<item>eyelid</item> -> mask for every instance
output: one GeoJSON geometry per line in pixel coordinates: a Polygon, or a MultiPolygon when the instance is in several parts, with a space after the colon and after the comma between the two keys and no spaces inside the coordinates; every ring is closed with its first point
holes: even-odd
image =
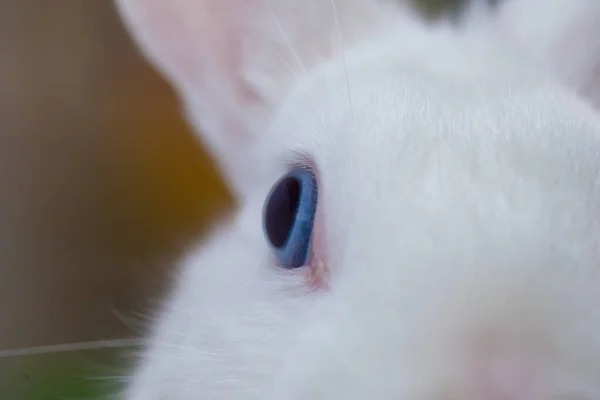
{"type": "Polygon", "coordinates": [[[298,168],[309,170],[314,175],[316,172],[316,168],[315,170],[316,165],[312,158],[309,154],[301,152],[293,152],[287,160],[286,165],[287,169],[290,170],[298,168]]]}

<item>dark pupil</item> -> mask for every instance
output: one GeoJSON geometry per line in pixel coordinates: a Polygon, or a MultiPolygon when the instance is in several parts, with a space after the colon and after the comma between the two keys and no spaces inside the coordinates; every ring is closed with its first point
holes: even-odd
{"type": "Polygon", "coordinates": [[[285,179],[277,185],[270,196],[269,203],[266,209],[266,232],[271,244],[275,247],[280,248],[285,244],[294,223],[297,209],[299,204],[300,190],[300,182],[296,179],[291,177],[285,179]]]}

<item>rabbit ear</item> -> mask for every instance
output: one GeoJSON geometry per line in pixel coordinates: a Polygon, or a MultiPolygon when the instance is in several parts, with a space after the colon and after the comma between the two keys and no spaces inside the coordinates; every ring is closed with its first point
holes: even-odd
{"type": "Polygon", "coordinates": [[[129,27],[132,35],[146,55],[171,82],[181,95],[192,120],[213,151],[236,188],[243,192],[245,187],[252,187],[255,179],[261,175],[256,146],[273,111],[295,82],[300,79],[317,64],[336,55],[340,50],[338,31],[343,35],[345,45],[349,45],[369,27],[376,27],[378,18],[384,15],[378,0],[336,0],[330,0],[116,0],[119,11],[129,27]]]}
{"type": "Polygon", "coordinates": [[[600,1],[596,0],[505,0],[500,9],[498,21],[501,33],[520,49],[540,62],[545,64],[565,82],[575,88],[578,93],[586,97],[600,111],[600,1]]]}

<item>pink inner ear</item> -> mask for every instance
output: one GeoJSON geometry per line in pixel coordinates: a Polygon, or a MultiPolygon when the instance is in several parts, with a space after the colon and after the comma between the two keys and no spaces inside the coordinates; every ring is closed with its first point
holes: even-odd
{"type": "Polygon", "coordinates": [[[257,94],[244,85],[240,73],[242,62],[241,39],[247,34],[245,20],[252,17],[252,0],[120,0],[121,7],[133,27],[136,37],[151,57],[173,82],[177,86],[186,90],[190,87],[197,91],[218,92],[214,95],[234,98],[239,96],[250,101],[257,101],[257,94]]]}
{"type": "Polygon", "coordinates": [[[249,35],[247,20],[252,18],[257,5],[255,0],[205,0],[200,2],[205,6],[191,12],[198,12],[199,18],[191,18],[194,24],[195,35],[193,35],[192,42],[186,45],[188,56],[191,52],[192,62],[185,68],[190,79],[188,83],[196,90],[204,90],[227,103],[234,103],[244,105],[252,105],[262,101],[261,96],[245,82],[243,74],[243,56],[242,41],[245,36],[249,35]]]}

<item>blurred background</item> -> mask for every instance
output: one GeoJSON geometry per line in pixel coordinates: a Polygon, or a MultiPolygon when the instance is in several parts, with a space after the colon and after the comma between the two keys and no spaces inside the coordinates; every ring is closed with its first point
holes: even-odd
{"type": "MultiPolygon", "coordinates": [[[[214,214],[231,206],[230,198],[210,160],[180,117],[177,101],[167,85],[139,55],[118,20],[111,1],[54,0],[50,1],[0,0],[0,230],[0,351],[143,335],[143,325],[128,323],[153,306],[183,243],[199,236],[214,214]]],[[[49,357],[43,356],[0,357],[0,397],[26,373],[30,376],[22,385],[35,386],[30,375],[49,357]]]]}
{"type": "MultiPolygon", "coordinates": [[[[143,316],[158,301],[179,252],[188,240],[199,238],[213,218],[232,206],[231,198],[206,152],[201,148],[180,115],[177,101],[169,87],[140,56],[116,16],[112,1],[52,0],[0,0],[0,397],[15,400],[78,399],[100,397],[106,399],[127,373],[127,362],[108,351],[50,351],[42,347],[102,340],[134,338],[144,334],[143,316]],[[91,388],[102,377],[103,394],[91,388]]],[[[432,16],[454,1],[419,1],[432,16]]]]}

